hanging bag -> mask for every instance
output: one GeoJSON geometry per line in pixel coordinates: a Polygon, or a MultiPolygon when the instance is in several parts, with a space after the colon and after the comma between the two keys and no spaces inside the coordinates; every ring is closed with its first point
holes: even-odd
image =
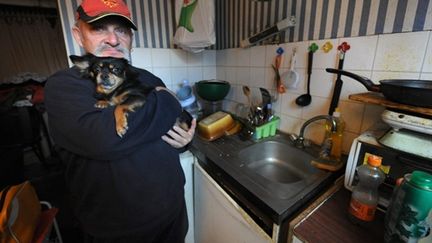
{"type": "Polygon", "coordinates": [[[1,191],[0,198],[0,243],[27,243],[32,241],[35,230],[38,223],[41,211],[41,207],[36,192],[28,180],[22,183],[17,185],[7,187],[1,191]]]}
{"type": "Polygon", "coordinates": [[[215,36],[215,4],[214,0],[176,0],[175,4],[177,24],[177,28],[173,40],[176,45],[184,50],[194,53],[203,52],[205,48],[215,44],[216,37],[215,36]]]}

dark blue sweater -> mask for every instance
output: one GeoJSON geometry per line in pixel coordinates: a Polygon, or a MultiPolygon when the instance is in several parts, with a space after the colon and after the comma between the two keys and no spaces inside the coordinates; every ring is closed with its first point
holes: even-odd
{"type": "MultiPolygon", "coordinates": [[[[119,236],[132,233],[151,233],[169,223],[183,206],[184,193],[183,188],[185,180],[179,160],[179,151],[160,139],[174,125],[176,117],[181,113],[181,107],[174,96],[166,91],[151,91],[145,104],[142,108],[128,116],[129,129],[123,138],[116,135],[113,107],[102,109],[93,107],[96,101],[94,97],[95,87],[91,81],[81,78],[77,69],[72,68],[56,73],[48,79],[45,89],[45,102],[48,114],[50,132],[56,144],[65,151],[63,157],[66,163],[65,177],[75,214],[86,231],[95,236],[119,236]]],[[[137,69],[140,74],[140,80],[150,85],[164,86],[161,80],[145,70],[137,69]]]]}

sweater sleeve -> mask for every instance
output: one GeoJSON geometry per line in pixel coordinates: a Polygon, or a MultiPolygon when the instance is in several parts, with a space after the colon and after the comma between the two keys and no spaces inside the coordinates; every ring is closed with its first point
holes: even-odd
{"type": "MultiPolygon", "coordinates": [[[[176,98],[166,91],[152,91],[147,97],[145,105],[128,116],[128,130],[124,137],[120,138],[116,133],[115,127],[114,106],[102,109],[93,107],[96,101],[94,97],[94,85],[90,80],[82,79],[76,70],[70,69],[57,73],[48,79],[45,89],[45,103],[48,113],[48,117],[51,134],[56,144],[76,154],[98,160],[107,160],[119,158],[127,155],[134,151],[137,147],[160,140],[162,136],[172,127],[181,111],[181,107],[176,98]]],[[[161,81],[154,80],[150,82],[157,83],[161,81]]],[[[145,78],[152,78],[150,75],[145,78]]]]}

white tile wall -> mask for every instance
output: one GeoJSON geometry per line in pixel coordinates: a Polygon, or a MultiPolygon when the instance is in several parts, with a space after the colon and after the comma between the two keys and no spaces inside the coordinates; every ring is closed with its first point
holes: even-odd
{"type": "MultiPolygon", "coordinates": [[[[247,85],[251,87],[255,102],[260,102],[258,87],[267,87],[276,98],[273,108],[277,115],[281,117],[280,129],[284,131],[298,133],[301,126],[307,119],[320,114],[327,114],[336,76],[326,72],[325,67],[337,68],[337,46],[344,41],[348,42],[352,48],[345,54],[344,69],[373,80],[377,85],[381,79],[396,78],[432,79],[432,36],[431,31],[417,32],[334,39],[314,41],[320,48],[314,55],[311,84],[312,102],[310,106],[300,107],[295,104],[295,99],[306,91],[308,48],[312,41],[289,43],[278,45],[257,46],[245,49],[208,50],[197,54],[191,54],[179,49],[154,49],[136,48],[132,53],[132,63],[136,66],[147,69],[162,79],[170,89],[176,91],[184,78],[192,83],[204,79],[219,79],[229,81],[233,87],[227,97],[225,106],[234,112],[237,103],[246,103],[247,100],[242,91],[242,86],[247,85]],[[288,89],[285,94],[276,94],[273,69],[271,68],[278,47],[284,48],[283,60],[280,74],[284,73],[290,66],[291,58],[294,48],[297,52],[295,68],[299,75],[299,83],[296,88],[288,89]],[[326,54],[321,47],[328,41],[334,46],[332,50],[326,54]]],[[[343,85],[339,104],[343,118],[347,123],[344,135],[344,153],[348,152],[353,139],[380,119],[384,107],[373,105],[368,105],[351,100],[347,97],[353,93],[367,92],[365,87],[357,81],[342,75],[343,85]]],[[[306,135],[316,142],[320,142],[323,135],[323,127],[319,122],[308,128],[306,135]]]]}
{"type": "Polygon", "coordinates": [[[429,36],[428,45],[427,49],[425,53],[425,59],[423,67],[422,72],[427,72],[432,73],[432,36],[431,32],[429,32],[429,36]]]}
{"type": "Polygon", "coordinates": [[[344,63],[344,69],[349,70],[355,71],[362,70],[360,71],[368,70],[372,70],[378,40],[378,36],[368,36],[362,37],[344,38],[340,39],[340,43],[345,42],[349,43],[350,47],[346,54],[346,57],[344,63]]]}
{"type": "MultiPolygon", "coordinates": [[[[280,129],[284,131],[298,133],[302,123],[313,116],[321,114],[327,114],[332,94],[336,75],[327,73],[324,69],[329,67],[337,68],[337,46],[345,40],[352,48],[345,54],[344,69],[368,78],[378,85],[380,79],[398,78],[427,79],[432,80],[432,36],[431,31],[416,32],[324,40],[314,41],[320,48],[314,55],[311,83],[312,104],[305,107],[300,107],[295,104],[295,99],[306,91],[308,48],[313,41],[309,41],[265,46],[253,47],[246,49],[230,49],[217,52],[217,78],[224,79],[232,83],[235,90],[229,98],[229,102],[247,102],[241,91],[241,86],[247,84],[255,91],[260,87],[266,87],[275,95],[274,72],[270,65],[274,63],[277,48],[284,48],[284,58],[280,72],[282,73],[289,69],[293,48],[297,50],[297,58],[295,69],[299,74],[299,83],[297,88],[287,90],[285,94],[280,94],[273,107],[277,115],[281,117],[280,129]],[[332,50],[326,54],[321,47],[328,41],[334,46],[332,50]],[[237,70],[235,76],[232,69],[237,70]],[[249,66],[243,65],[250,62],[249,66]]],[[[376,105],[369,105],[349,100],[348,95],[355,93],[367,92],[367,88],[357,81],[342,75],[343,85],[339,105],[343,117],[347,124],[344,135],[344,153],[348,152],[353,139],[377,121],[381,119],[380,116],[384,108],[376,105]]],[[[316,142],[321,142],[323,134],[323,127],[319,123],[308,128],[307,135],[316,142]]]]}
{"type": "Polygon", "coordinates": [[[186,79],[192,84],[200,80],[207,79],[213,79],[218,76],[216,68],[216,50],[210,50],[195,54],[189,53],[180,49],[165,49],[135,48],[132,53],[132,64],[137,67],[146,69],[162,79],[166,86],[175,92],[176,92],[182,83],[182,81],[186,79]]]}
{"type": "Polygon", "coordinates": [[[376,58],[373,69],[381,71],[410,72],[420,72],[423,63],[429,36],[429,32],[423,31],[425,32],[418,32],[394,34],[382,35],[378,37],[378,41],[375,58],[376,58]]]}

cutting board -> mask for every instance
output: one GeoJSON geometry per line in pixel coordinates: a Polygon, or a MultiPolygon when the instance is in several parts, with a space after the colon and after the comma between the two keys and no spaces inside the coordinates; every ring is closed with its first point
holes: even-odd
{"type": "Polygon", "coordinates": [[[349,99],[352,100],[359,101],[364,103],[371,104],[381,105],[385,107],[397,109],[403,111],[413,112],[426,115],[432,116],[432,108],[427,108],[408,105],[402,104],[395,102],[387,100],[381,93],[375,92],[367,92],[365,93],[353,94],[349,95],[349,99]]]}

